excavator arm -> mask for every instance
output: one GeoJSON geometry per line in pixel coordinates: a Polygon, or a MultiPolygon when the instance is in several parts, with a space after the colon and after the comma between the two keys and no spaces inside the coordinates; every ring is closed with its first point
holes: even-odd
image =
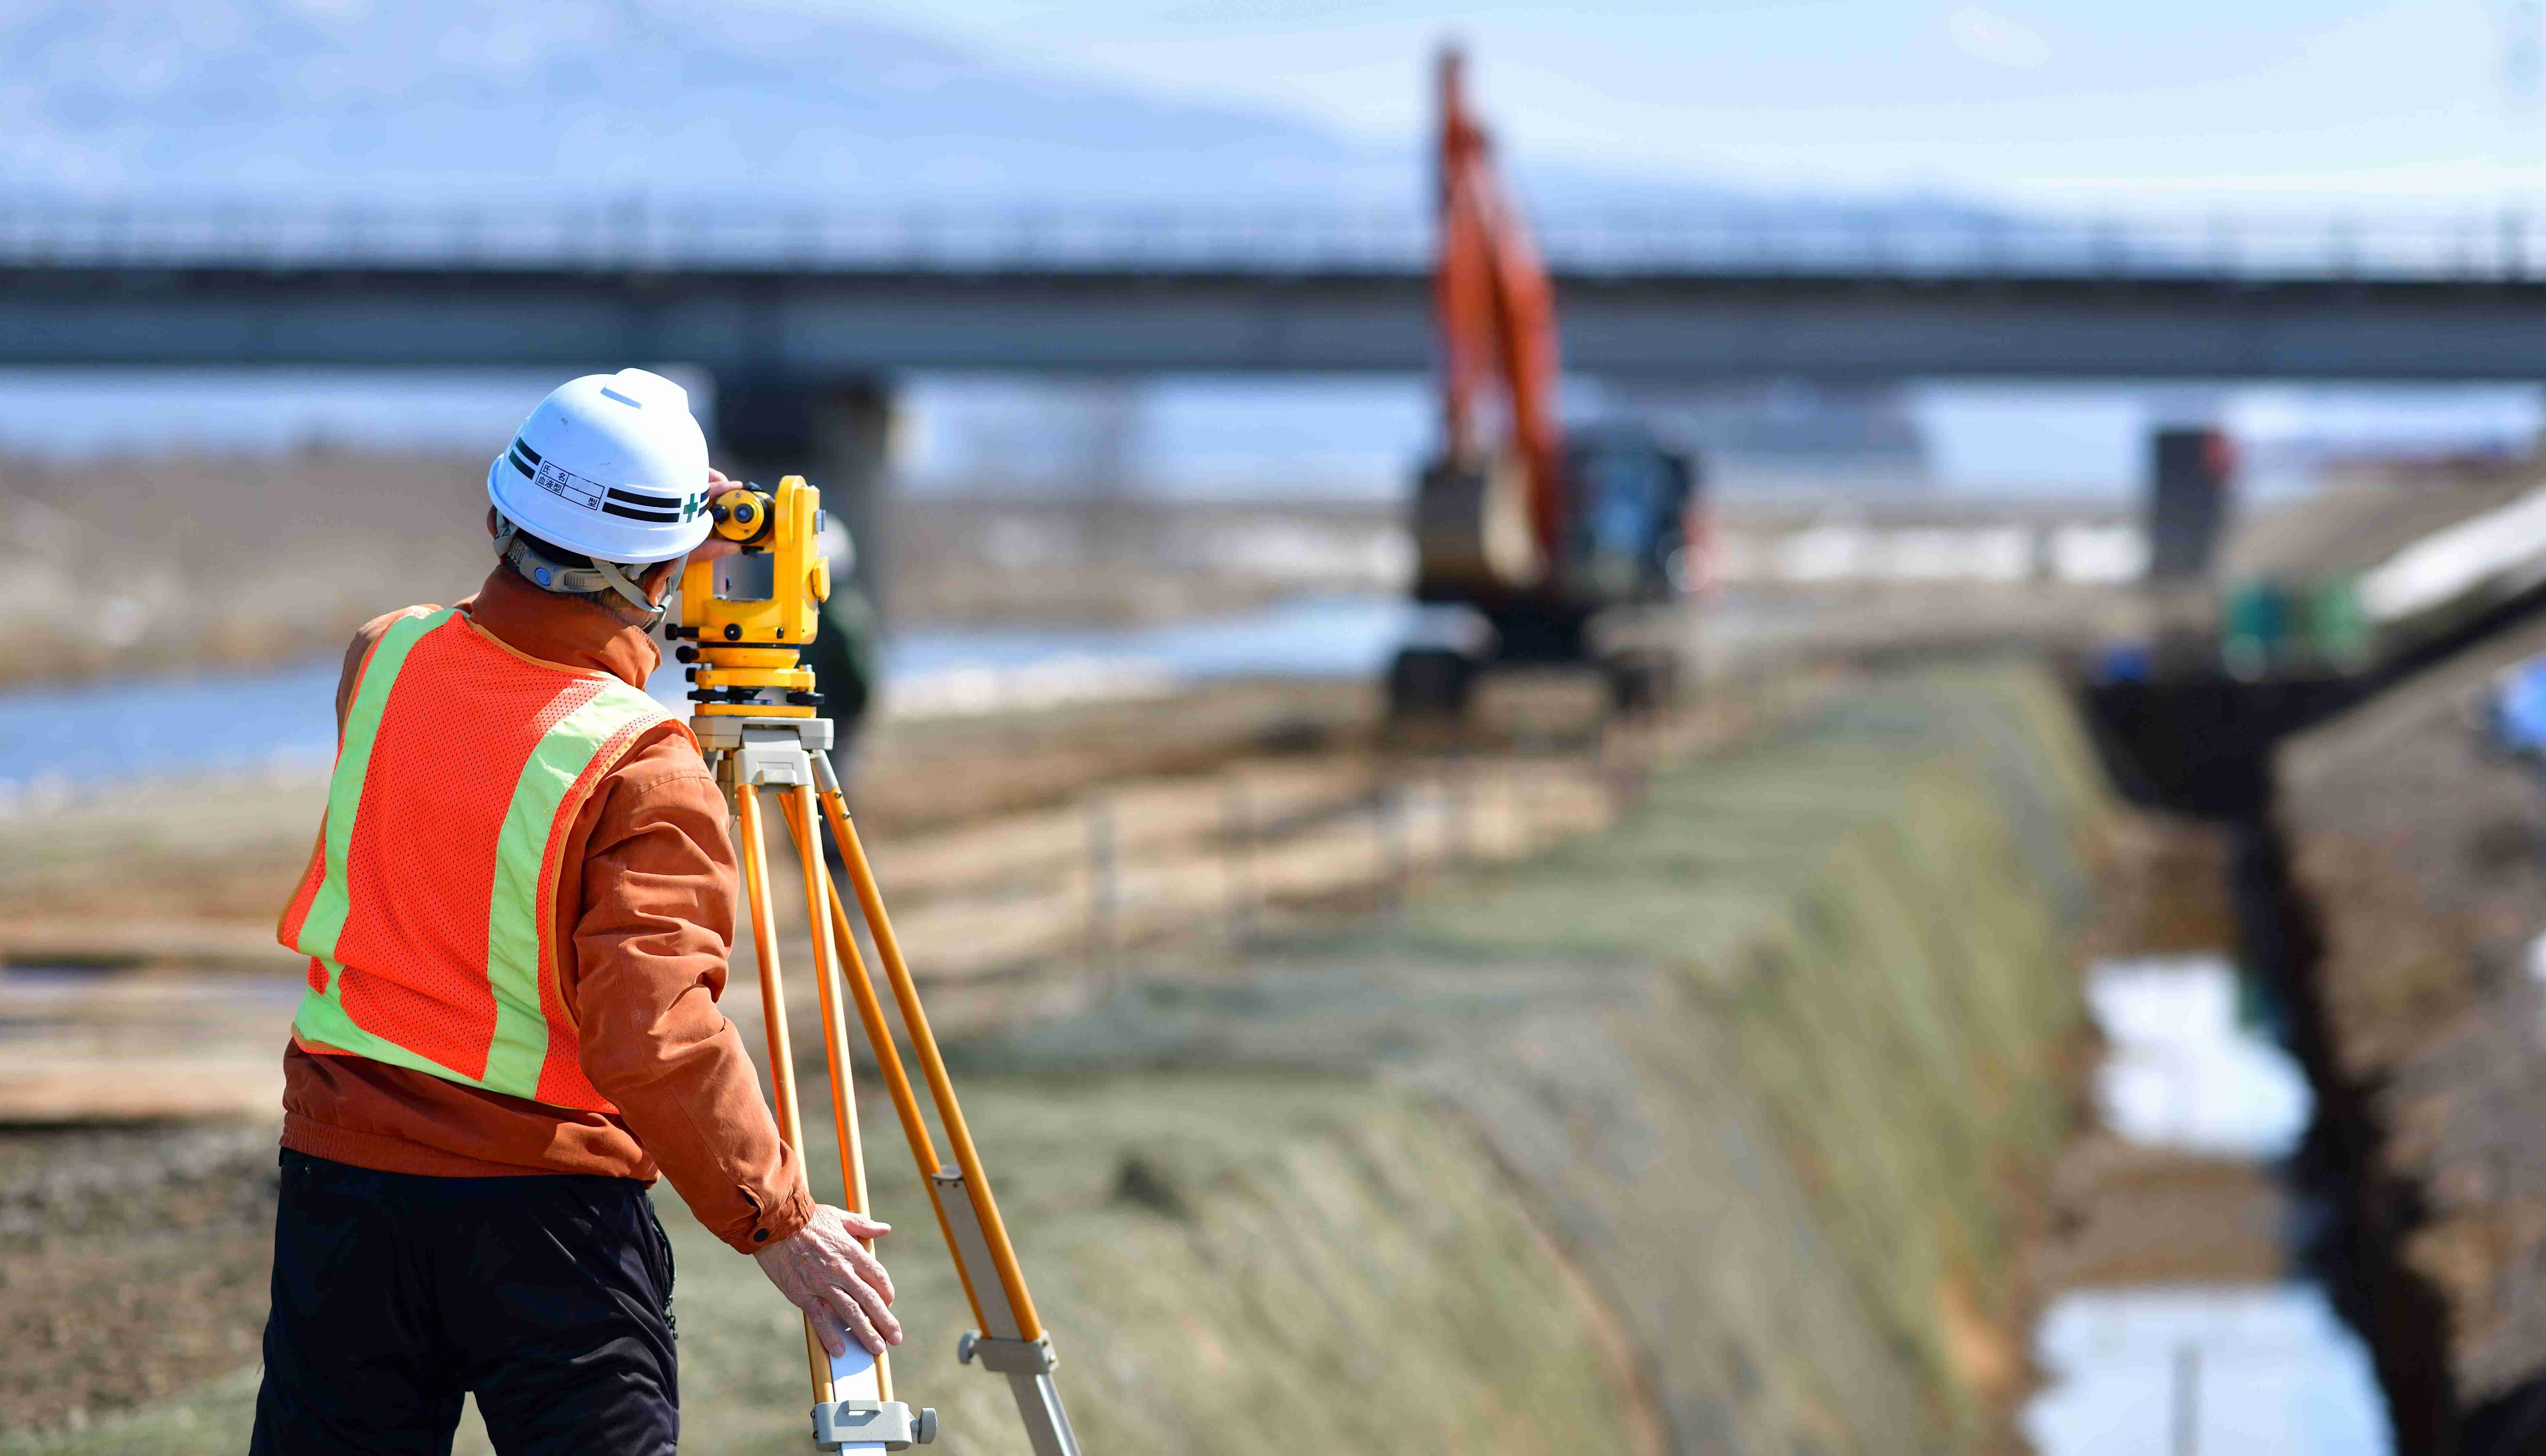
{"type": "Polygon", "coordinates": [[[1434,295],[1444,449],[1424,464],[1415,481],[1410,519],[1416,552],[1412,597],[1431,611],[1417,616],[1388,672],[1392,714],[1458,716],[1480,676],[1500,663],[1599,666],[1608,676],[1613,703],[1631,709],[1665,697],[1677,661],[1668,631],[1655,647],[1634,609],[1671,604],[1705,568],[1695,462],[1639,420],[1611,417],[1567,432],[1559,425],[1559,339],[1552,284],[1524,216],[1495,170],[1488,136],[1469,108],[1461,54],[1453,47],[1439,56],[1434,295]]]}
{"type": "Polygon", "coordinates": [[[1528,515],[1542,559],[1554,563],[1564,559],[1562,451],[1556,395],[1560,368],[1553,289],[1523,216],[1504,191],[1492,164],[1489,140],[1466,104],[1463,55],[1453,47],[1440,55],[1435,309],[1440,334],[1442,408],[1449,457],[1462,465],[1477,466],[1499,447],[1518,456],[1526,475],[1528,515]],[[1488,424],[1498,425],[1503,438],[1491,442],[1478,438],[1488,424]]]}

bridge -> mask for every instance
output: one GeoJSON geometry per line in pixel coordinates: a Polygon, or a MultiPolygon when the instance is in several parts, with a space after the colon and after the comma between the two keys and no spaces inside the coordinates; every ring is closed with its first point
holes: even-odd
{"type": "MultiPolygon", "coordinates": [[[[684,361],[729,379],[840,380],[921,369],[1126,373],[1413,371],[1428,366],[1427,220],[1415,214],[749,208],[672,212],[635,202],[434,208],[259,209],[225,204],[116,205],[0,203],[0,365],[599,366],[636,359],[684,361]]],[[[2065,220],[1836,215],[1765,220],[1690,214],[1604,214],[1543,222],[1543,246],[1558,277],[1570,370],[1654,384],[1726,377],[2528,380],[2546,360],[2546,246],[2520,214],[2351,221],[2206,217],[2065,220]]]]}
{"type": "MultiPolygon", "coordinates": [[[[862,210],[736,204],[675,211],[641,202],[516,199],[467,207],[258,208],[223,202],[108,204],[0,200],[0,366],[616,367],[632,362],[683,362],[717,377],[722,447],[743,466],[808,461],[836,485],[873,476],[896,372],[1408,372],[1429,366],[1428,219],[1417,213],[979,209],[862,210]]],[[[1539,233],[1559,290],[1569,370],[1648,385],[1721,378],[2517,381],[2546,375],[2546,236],[2521,214],[2358,220],[2196,216],[2048,219],[1898,212],[1756,216],[1614,213],[1542,218],[1539,233]]]]}

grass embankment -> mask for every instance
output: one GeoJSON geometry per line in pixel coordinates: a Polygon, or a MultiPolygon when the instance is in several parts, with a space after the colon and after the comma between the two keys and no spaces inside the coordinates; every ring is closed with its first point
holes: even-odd
{"type": "MultiPolygon", "coordinates": [[[[2101,803],[2085,752],[2051,683],[2019,667],[1903,673],[1750,749],[1666,771],[1617,829],[1330,935],[1269,947],[1230,979],[1139,978],[1087,1014],[960,1048],[968,1102],[1063,1359],[1062,1380],[1088,1449],[1110,1452],[1326,1450],[1906,1452],[1989,1446],[2019,1369],[2014,1244],[2023,1186],[2046,1165],[2064,1126],[2061,1061],[2079,1015],[2066,935],[2087,898],[2086,851],[2101,803]]],[[[801,1340],[746,1261],[711,1244],[664,1197],[677,1247],[690,1451],[781,1451],[803,1436],[801,1340]]],[[[915,1347],[900,1369],[904,1397],[942,1408],[948,1452],[1020,1449],[1002,1384],[952,1364],[959,1302],[880,1098],[868,1134],[915,1347]]],[[[250,1380],[241,1376],[113,1428],[26,1450],[235,1450],[250,1380]]]]}

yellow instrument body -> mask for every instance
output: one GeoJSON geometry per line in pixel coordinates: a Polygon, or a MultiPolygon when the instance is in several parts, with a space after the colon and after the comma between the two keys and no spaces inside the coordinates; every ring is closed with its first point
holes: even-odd
{"type": "MultiPolygon", "coordinates": [[[[815,690],[812,671],[798,664],[798,654],[819,629],[819,605],[829,596],[829,568],[819,545],[820,493],[800,475],[787,475],[772,492],[741,484],[720,492],[709,503],[717,535],[742,544],[741,556],[688,565],[681,581],[680,635],[695,642],[699,664],[693,679],[701,690],[774,690],[781,694],[809,694],[815,690]]],[[[816,713],[812,705],[783,702],[702,702],[694,709],[698,716],[810,718],[816,713]]]]}

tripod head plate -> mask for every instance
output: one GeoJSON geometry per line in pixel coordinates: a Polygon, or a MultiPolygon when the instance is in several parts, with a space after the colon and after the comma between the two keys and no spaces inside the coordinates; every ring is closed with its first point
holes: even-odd
{"type": "Polygon", "coordinates": [[[829,721],[817,718],[756,718],[697,717],[690,723],[704,757],[727,791],[742,788],[822,788],[825,782],[814,765],[826,765],[834,731],[829,721]]]}
{"type": "Polygon", "coordinates": [[[932,1444],[937,1433],[937,1417],[933,1408],[914,1412],[906,1403],[847,1400],[811,1407],[814,1443],[820,1451],[869,1450],[902,1451],[915,1444],[932,1444]]]}

